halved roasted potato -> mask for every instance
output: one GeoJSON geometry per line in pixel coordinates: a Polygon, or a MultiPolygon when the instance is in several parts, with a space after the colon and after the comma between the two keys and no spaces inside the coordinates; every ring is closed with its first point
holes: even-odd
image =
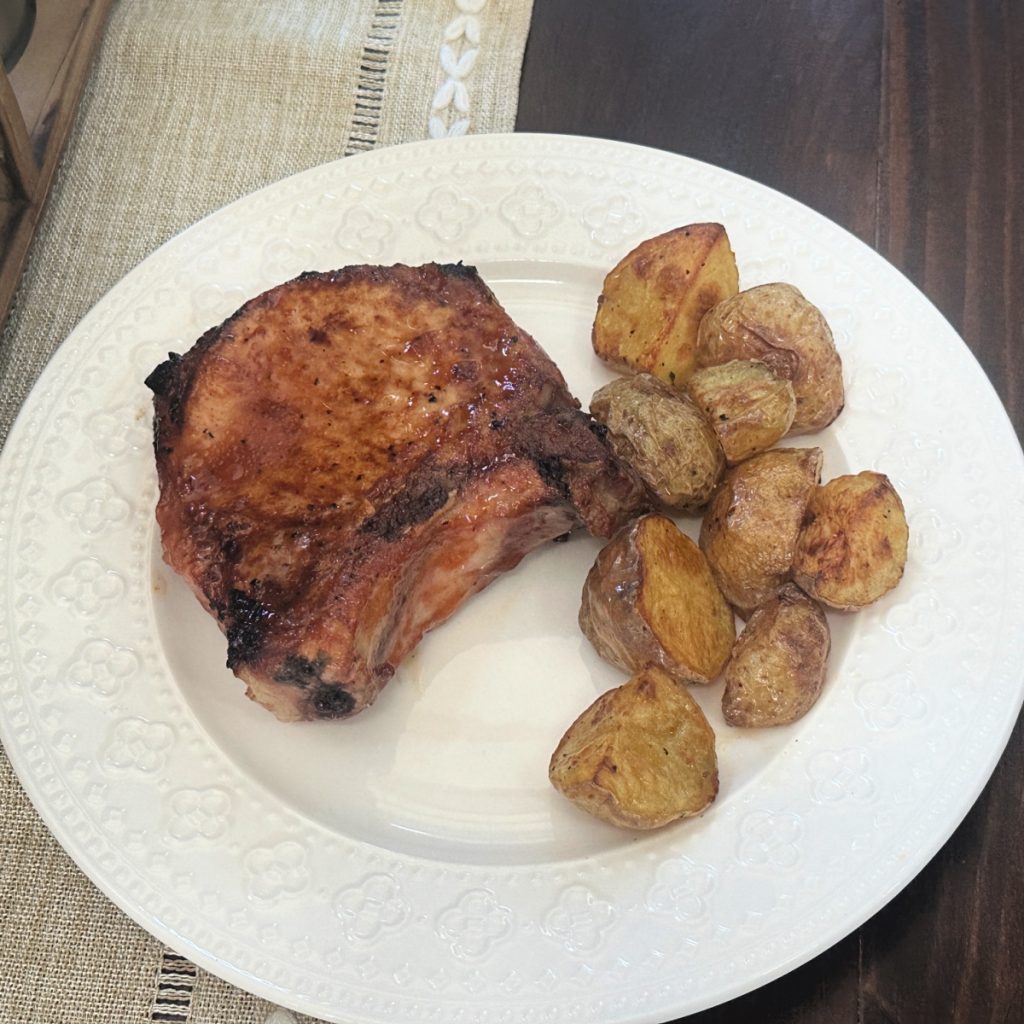
{"type": "Polygon", "coordinates": [[[718,588],[702,552],[669,518],[651,513],[624,526],[600,552],[585,582],[579,616],[579,626],[603,658],[631,673],[654,664],[681,682],[708,684],[718,676],[730,653],[735,636],[734,615],[718,588]]]}
{"type": "Polygon", "coordinates": [[[688,396],[650,374],[642,373],[615,380],[598,390],[591,399],[590,410],[595,419],[608,429],[608,440],[616,454],[635,469],[648,488],[664,507],[675,512],[695,511],[707,503],[725,467],[725,457],[715,432],[706,417],[688,396]]]}
{"type": "Polygon", "coordinates": [[[549,776],[553,786],[579,807],[602,820],[627,828],[653,829],[705,810],[716,797],[719,786],[714,734],[702,711],[686,690],[663,671],[651,665],[622,685],[603,694],[570,726],[550,759],[549,776]]]}
{"type": "Polygon", "coordinates": [[[757,453],[768,449],[786,435],[792,425],[796,410],[796,400],[791,382],[774,374],[767,364],[757,360],[732,360],[726,363],[698,370],[689,379],[686,386],[688,393],[704,413],[717,436],[729,464],[733,465],[757,453]]]}
{"type": "Polygon", "coordinates": [[[707,313],[700,324],[697,360],[700,367],[714,366],[736,359],[750,359],[763,361],[776,375],[792,382],[796,403],[795,416],[789,432],[795,434],[817,431],[831,423],[842,409],[845,401],[841,360],[826,318],[796,287],[784,283],[774,283],[751,288],[725,300],[707,313]]]}
{"type": "Polygon", "coordinates": [[[807,593],[833,608],[851,610],[871,604],[897,585],[903,574],[907,556],[909,531],[902,500],[886,475],[865,470],[859,474],[836,477],[814,491],[807,506],[803,527],[797,540],[793,568],[794,580],[807,593]]]}
{"type": "Polygon", "coordinates": [[[805,715],[819,697],[825,681],[827,660],[831,645],[830,632],[826,617],[819,605],[793,584],[785,584],[776,595],[754,611],[737,640],[724,672],[723,715],[730,725],[741,727],[763,727],[790,724],[805,715]]]}
{"type": "Polygon", "coordinates": [[[774,448],[754,456],[727,470],[705,513],[700,534],[700,545],[722,594],[745,619],[790,580],[797,539],[808,503],[821,478],[822,450],[815,448],[774,448]]]}
{"type": "Polygon", "coordinates": [[[620,261],[605,278],[591,335],[595,354],[615,368],[627,371],[647,371],[671,383],[682,385],[695,366],[698,327],[706,311],[738,290],[738,271],[725,229],[720,223],[686,225],[643,241],[620,261]]]}

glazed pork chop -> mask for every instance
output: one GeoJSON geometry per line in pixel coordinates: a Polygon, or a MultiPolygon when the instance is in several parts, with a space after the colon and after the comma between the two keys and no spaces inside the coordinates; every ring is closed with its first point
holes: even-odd
{"type": "Polygon", "coordinates": [[[600,427],[579,409],[557,368],[536,342],[510,319],[472,267],[430,264],[420,267],[355,266],[328,273],[308,273],[256,297],[181,356],[173,354],[147,377],[155,405],[154,442],[160,489],[157,512],[166,562],[186,579],[227,636],[227,664],[247,685],[247,694],[284,720],[348,717],[369,705],[425,632],[451,615],[462,602],[540,545],[579,527],[606,538],[645,502],[641,483],[611,454],[600,427]]]}

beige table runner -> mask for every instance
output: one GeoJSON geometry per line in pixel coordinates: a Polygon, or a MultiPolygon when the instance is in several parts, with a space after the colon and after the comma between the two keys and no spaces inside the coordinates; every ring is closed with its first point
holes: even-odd
{"type": "MultiPolygon", "coordinates": [[[[86,311],[121,277],[162,242],[228,201],[304,168],[368,149],[445,134],[512,131],[532,0],[123,0],[115,6],[47,212],[0,346],[0,444],[44,364],[86,311]]],[[[0,1024],[113,1024],[150,1020],[228,1024],[288,1024],[300,1018],[240,991],[175,956],[112,906],[82,875],[46,831],[0,751],[0,1024]]]]}

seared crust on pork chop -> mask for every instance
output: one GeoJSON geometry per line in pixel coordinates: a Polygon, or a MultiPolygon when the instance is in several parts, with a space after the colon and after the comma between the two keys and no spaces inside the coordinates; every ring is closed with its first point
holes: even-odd
{"type": "Polygon", "coordinates": [[[642,486],[605,445],[602,429],[579,409],[556,366],[529,335],[514,324],[472,267],[429,266],[351,267],[328,273],[306,273],[253,299],[181,356],[171,355],[145,381],[155,394],[154,442],[160,489],[157,511],[166,562],[186,579],[227,635],[227,665],[248,685],[248,694],[283,720],[345,717],[367,707],[425,631],[444,620],[468,597],[537,546],[580,526],[605,537],[645,503],[642,486]]]}

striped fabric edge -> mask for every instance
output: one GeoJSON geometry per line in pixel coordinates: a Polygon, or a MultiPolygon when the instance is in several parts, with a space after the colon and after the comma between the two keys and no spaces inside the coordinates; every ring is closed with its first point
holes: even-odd
{"type": "Polygon", "coordinates": [[[404,0],[376,0],[375,7],[369,31],[361,54],[352,123],[344,154],[348,156],[374,148],[378,140],[388,67],[398,33],[404,0]]]}
{"type": "Polygon", "coordinates": [[[192,999],[197,977],[197,967],[184,957],[170,951],[165,951],[156,976],[156,986],[149,1020],[163,1024],[186,1024],[190,1016],[192,999]]]}

